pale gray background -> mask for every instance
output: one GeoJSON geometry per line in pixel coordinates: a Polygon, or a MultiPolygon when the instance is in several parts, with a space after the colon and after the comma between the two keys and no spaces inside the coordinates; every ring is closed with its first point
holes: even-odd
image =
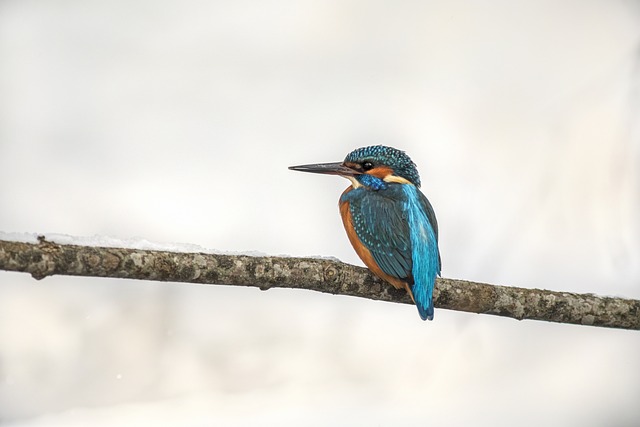
{"type": "MultiPolygon", "coordinates": [[[[0,11],[0,230],[7,232],[49,232],[190,243],[221,250],[332,256],[360,265],[344,234],[336,204],[347,180],[290,172],[287,165],[340,160],[354,147],[383,142],[408,151],[420,168],[426,192],[439,215],[444,276],[494,283],[640,298],[640,3],[628,1],[365,1],[347,0],[193,1],[78,1],[1,0],[0,11]]],[[[23,274],[0,273],[0,421],[13,426],[353,425],[632,426],[640,424],[640,333],[515,320],[438,310],[434,322],[421,322],[414,307],[306,292],[57,277],[38,282],[23,274]]]]}

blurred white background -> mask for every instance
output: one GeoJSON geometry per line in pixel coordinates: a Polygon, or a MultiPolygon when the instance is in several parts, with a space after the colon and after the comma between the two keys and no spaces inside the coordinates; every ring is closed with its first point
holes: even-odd
{"type": "MultiPolygon", "coordinates": [[[[0,11],[0,231],[102,235],[196,244],[219,250],[330,256],[361,265],[342,230],[336,203],[347,180],[290,172],[288,165],[339,160],[357,146],[382,143],[406,150],[417,164],[440,224],[443,276],[500,284],[640,298],[640,3],[606,0],[512,2],[307,0],[232,1],[85,1],[1,0],[0,11]]],[[[23,274],[0,272],[0,423],[15,426],[353,425],[632,426],[640,425],[640,334],[636,332],[525,321],[437,310],[434,322],[421,322],[414,307],[306,292],[62,277],[37,282],[23,274]]]]}

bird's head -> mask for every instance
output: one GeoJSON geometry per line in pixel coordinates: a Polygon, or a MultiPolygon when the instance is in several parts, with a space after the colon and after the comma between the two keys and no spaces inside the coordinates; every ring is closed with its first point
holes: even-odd
{"type": "Polygon", "coordinates": [[[416,166],[405,152],[388,146],[377,145],[358,148],[347,155],[343,162],[314,164],[288,167],[292,170],[315,173],[339,175],[350,179],[355,187],[376,179],[388,183],[393,182],[405,184],[411,184],[420,187],[420,178],[416,166]]]}

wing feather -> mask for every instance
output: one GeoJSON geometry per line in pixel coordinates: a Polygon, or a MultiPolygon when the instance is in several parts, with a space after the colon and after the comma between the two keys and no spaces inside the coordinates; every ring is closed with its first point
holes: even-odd
{"type": "Polygon", "coordinates": [[[403,211],[403,193],[397,190],[394,185],[383,191],[376,192],[359,189],[350,192],[349,204],[354,228],[359,239],[371,253],[375,261],[385,274],[411,282],[412,259],[409,226],[403,211]]]}

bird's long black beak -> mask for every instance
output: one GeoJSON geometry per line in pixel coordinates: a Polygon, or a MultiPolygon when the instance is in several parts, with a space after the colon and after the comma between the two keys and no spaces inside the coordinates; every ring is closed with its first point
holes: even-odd
{"type": "Polygon", "coordinates": [[[325,163],[313,164],[294,166],[289,167],[290,170],[314,173],[323,174],[337,175],[344,176],[354,176],[362,173],[344,165],[342,162],[336,162],[334,163],[325,163]]]}

